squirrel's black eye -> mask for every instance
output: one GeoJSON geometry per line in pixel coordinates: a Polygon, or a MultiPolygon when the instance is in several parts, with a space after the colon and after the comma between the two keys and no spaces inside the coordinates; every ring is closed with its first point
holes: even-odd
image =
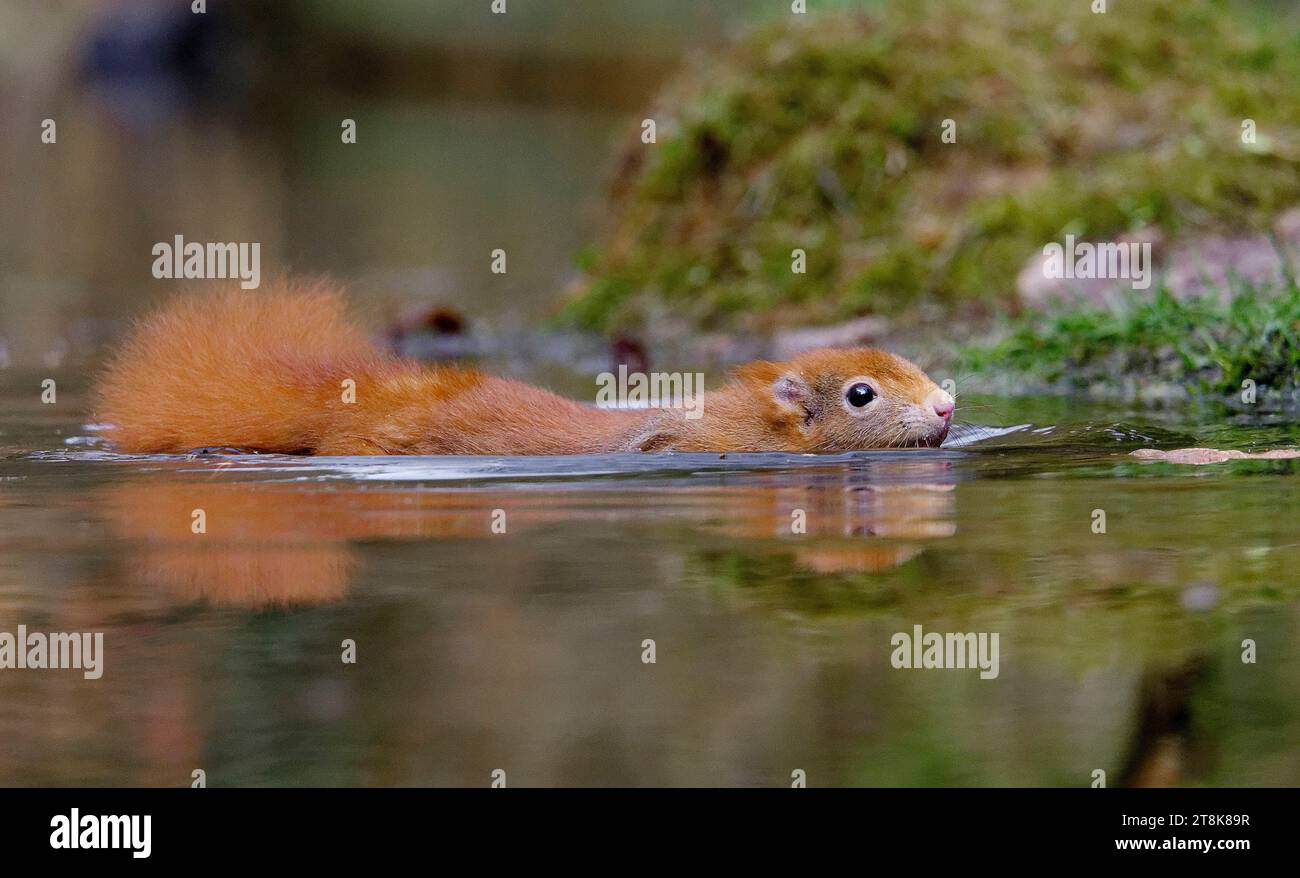
{"type": "Polygon", "coordinates": [[[849,403],[855,407],[862,407],[868,404],[875,398],[875,394],[871,387],[865,383],[857,383],[848,388],[846,392],[846,397],[849,403]]]}

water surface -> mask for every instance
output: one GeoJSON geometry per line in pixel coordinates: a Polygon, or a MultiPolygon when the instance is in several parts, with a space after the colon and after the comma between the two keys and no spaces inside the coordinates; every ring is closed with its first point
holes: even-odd
{"type": "Polygon", "coordinates": [[[1258,449],[1296,442],[1295,427],[1243,419],[1143,414],[994,400],[982,420],[1013,429],[961,433],[947,448],[816,457],[774,455],[607,455],[571,458],[450,458],[126,457],[104,450],[75,394],[43,407],[25,377],[7,373],[0,433],[0,631],[104,631],[104,676],[88,681],[77,671],[0,670],[0,784],[185,784],[202,768],[210,785],[484,785],[502,768],[510,785],[786,785],[802,769],[811,785],[1088,785],[1099,768],[1111,783],[1300,784],[1300,663],[1293,646],[1300,610],[1300,538],[1295,461],[1245,461],[1196,468],[1131,460],[1130,449],[1205,443],[1258,449]],[[902,670],[890,666],[892,634],[923,630],[999,633],[1000,675],[984,681],[975,670],[902,670]],[[1242,640],[1257,643],[1257,662],[1242,663],[1242,640]],[[341,661],[343,640],[356,641],[356,664],[341,661]],[[206,533],[192,533],[193,510],[204,510],[206,533]],[[1106,512],[1106,533],[1093,533],[1094,509],[1106,512]],[[654,640],[655,663],[644,663],[645,641],[654,640]]]}

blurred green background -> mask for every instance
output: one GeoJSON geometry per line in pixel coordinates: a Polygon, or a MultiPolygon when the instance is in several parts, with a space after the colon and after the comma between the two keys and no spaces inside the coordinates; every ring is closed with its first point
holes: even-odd
{"type": "Polygon", "coordinates": [[[0,8],[0,164],[0,329],[13,363],[33,365],[89,352],[121,328],[121,321],[167,295],[175,286],[150,277],[150,246],[180,233],[192,240],[260,241],[263,272],[326,272],[347,281],[360,302],[442,301],[501,322],[533,323],[550,313],[574,274],[575,255],[597,230],[616,142],[686,51],[715,43],[747,18],[750,2],[512,2],[505,16],[490,15],[487,3],[220,2],[198,17],[182,2],[19,2],[0,8]],[[509,252],[509,274],[495,279],[486,268],[496,246],[509,252]],[[359,144],[344,147],[339,136],[344,117],[358,121],[359,144]],[[40,143],[40,124],[47,117],[58,123],[57,146],[40,143]]]}
{"type": "MultiPolygon", "coordinates": [[[[1253,279],[1247,295],[1269,302],[1258,322],[1288,326],[1291,334],[1259,351],[1217,334],[1226,312],[1197,313],[1193,335],[1211,334],[1218,345],[1169,364],[1163,335],[1107,329],[1099,314],[1083,327],[1021,326],[1015,351],[957,357],[947,340],[975,340],[1030,305],[1017,274],[1046,240],[1154,238],[1159,258],[1196,272],[1206,235],[1273,235],[1279,222],[1300,223],[1300,11],[1275,0],[1115,3],[1100,17],[1083,2],[1059,7],[1020,0],[920,0],[911,4],[818,0],[797,16],[785,0],[515,2],[494,16],[488,2],[256,0],[216,3],[202,16],[180,1],[17,3],[0,10],[0,162],[0,335],[5,363],[38,367],[94,356],[133,317],[177,287],[149,276],[153,243],[173,239],[261,242],[263,273],[326,273],[346,282],[378,326],[418,306],[448,305],[477,325],[509,331],[567,324],[605,333],[638,332],[654,346],[715,329],[751,336],[872,314],[948,367],[978,374],[1007,361],[1038,377],[1160,371],[1174,381],[1235,385],[1247,361],[1267,356],[1270,373],[1289,372],[1300,297],[1274,270],[1253,279]],[[1238,116],[1258,117],[1261,139],[1247,150],[1239,141],[1238,116]],[[957,145],[939,145],[937,124],[949,113],[961,121],[957,145]],[[648,147],[636,138],[647,115],[659,123],[659,142],[648,147]],[[788,270],[794,245],[810,253],[806,275],[788,270]],[[57,120],[58,145],[40,143],[41,120],[57,120]],[[508,252],[507,275],[487,270],[494,248],[508,252]],[[359,143],[340,143],[342,119],[357,120],[359,143]],[[1119,360],[1097,353],[1097,342],[1126,347],[1119,360]]],[[[1277,232],[1300,254],[1300,225],[1277,232]]],[[[1225,276],[1210,292],[1221,299],[1237,294],[1225,276]]],[[[1265,246],[1228,237],[1227,250],[1265,246]]]]}

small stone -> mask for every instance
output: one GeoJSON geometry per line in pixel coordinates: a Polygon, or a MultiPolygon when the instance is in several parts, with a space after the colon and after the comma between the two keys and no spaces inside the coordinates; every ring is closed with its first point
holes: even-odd
{"type": "Polygon", "coordinates": [[[1199,583],[1188,586],[1184,589],[1180,597],[1180,602],[1183,608],[1190,611],[1201,612],[1210,610],[1218,603],[1219,595],[1219,590],[1213,583],[1199,583]]]}

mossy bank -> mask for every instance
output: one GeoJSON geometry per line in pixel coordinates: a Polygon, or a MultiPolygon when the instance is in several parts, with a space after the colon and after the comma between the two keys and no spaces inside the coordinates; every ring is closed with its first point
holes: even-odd
{"type": "Polygon", "coordinates": [[[1221,230],[1263,230],[1277,213],[1300,202],[1300,38],[1284,28],[1259,28],[1230,3],[1168,0],[1110,4],[1106,14],[1094,14],[1086,2],[911,0],[857,13],[791,15],[753,30],[726,50],[684,72],[644,115],[656,121],[656,143],[643,143],[637,125],[621,155],[608,233],[582,255],[583,278],[564,309],[570,321],[605,331],[669,320],[695,328],[756,329],[827,322],[865,314],[991,315],[1015,300],[1015,275],[1043,245],[1067,235],[1108,240],[1154,227],[1168,238],[1221,230]],[[792,251],[806,251],[806,272],[792,272],[792,251]],[[1254,122],[1254,139],[1242,137],[1245,119],[1254,122]]]}
{"type": "Polygon", "coordinates": [[[1027,312],[1006,322],[993,341],[961,346],[956,367],[984,390],[1007,394],[1054,392],[1146,401],[1221,400],[1243,410],[1274,409],[1293,410],[1300,406],[1300,289],[1293,280],[1275,289],[1243,285],[1194,298],[1176,299],[1162,287],[1113,305],[1027,312]]]}

